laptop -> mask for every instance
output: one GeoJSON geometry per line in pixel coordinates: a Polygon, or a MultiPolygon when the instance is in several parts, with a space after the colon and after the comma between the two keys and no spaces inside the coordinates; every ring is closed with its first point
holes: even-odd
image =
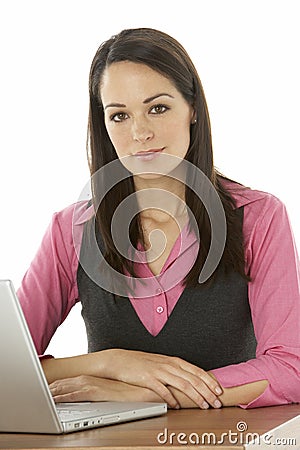
{"type": "Polygon", "coordinates": [[[168,411],[166,403],[139,402],[107,402],[55,403],[51,395],[48,385],[12,282],[8,280],[0,280],[0,359],[1,363],[0,374],[0,403],[1,407],[0,420],[0,432],[43,433],[55,434],[66,433],[128,421],[147,418],[164,414],[168,411]]]}

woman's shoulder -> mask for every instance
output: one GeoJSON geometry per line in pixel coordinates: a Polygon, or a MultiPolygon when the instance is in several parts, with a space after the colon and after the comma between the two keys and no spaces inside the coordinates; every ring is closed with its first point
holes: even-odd
{"type": "Polygon", "coordinates": [[[51,241],[56,242],[56,246],[59,251],[65,251],[69,254],[69,259],[73,259],[74,255],[80,251],[84,225],[94,214],[94,209],[89,200],[83,200],[69,205],[58,211],[53,214],[51,223],[48,232],[48,236],[51,236],[51,241]]]}
{"type": "Polygon", "coordinates": [[[282,201],[272,193],[261,190],[255,189],[241,184],[235,181],[226,178],[222,178],[221,182],[228,192],[230,193],[234,200],[237,208],[244,207],[244,212],[250,211],[258,213],[264,210],[273,209],[284,206],[282,201]]]}
{"type": "Polygon", "coordinates": [[[83,200],[71,204],[58,211],[54,213],[55,220],[57,220],[61,227],[68,227],[66,228],[83,225],[87,221],[94,215],[94,210],[90,200],[83,200]]]}

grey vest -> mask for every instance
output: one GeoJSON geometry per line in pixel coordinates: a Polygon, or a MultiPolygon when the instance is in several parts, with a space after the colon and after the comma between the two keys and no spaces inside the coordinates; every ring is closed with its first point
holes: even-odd
{"type": "MultiPolygon", "coordinates": [[[[247,283],[237,272],[226,275],[219,272],[213,284],[194,288],[185,288],[163,329],[155,337],[148,332],[137,315],[128,297],[119,297],[99,287],[85,272],[79,263],[77,274],[77,280],[80,300],[82,304],[82,315],[86,326],[88,342],[88,352],[94,352],[111,348],[118,348],[156,353],[179,357],[202,368],[207,371],[212,369],[242,362],[255,358],[256,342],[248,299],[248,288],[247,283]]],[[[93,258],[92,251],[87,243],[88,239],[87,224],[85,224],[81,248],[81,258],[93,258]]],[[[105,250],[98,234],[98,243],[103,255],[105,250]]]]}

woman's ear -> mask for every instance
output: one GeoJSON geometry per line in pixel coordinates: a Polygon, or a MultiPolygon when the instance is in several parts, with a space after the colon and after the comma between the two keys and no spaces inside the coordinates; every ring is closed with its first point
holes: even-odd
{"type": "Polygon", "coordinates": [[[191,125],[194,125],[197,121],[196,111],[195,110],[193,106],[191,108],[191,125]]]}
{"type": "Polygon", "coordinates": [[[191,125],[192,125],[196,124],[197,120],[195,111],[194,110],[191,121],[191,125]]]}

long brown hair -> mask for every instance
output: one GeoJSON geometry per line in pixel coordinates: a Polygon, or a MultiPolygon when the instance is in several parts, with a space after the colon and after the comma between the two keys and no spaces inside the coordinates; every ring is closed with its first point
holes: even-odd
{"type": "MultiPolygon", "coordinates": [[[[90,97],[87,150],[91,175],[110,162],[119,159],[108,135],[104,121],[104,113],[101,101],[100,90],[103,73],[106,67],[115,62],[128,61],[144,64],[162,74],[170,79],[186,100],[194,109],[198,122],[190,127],[190,145],[185,159],[201,170],[209,179],[218,193],[224,209],[227,223],[227,240],[219,267],[223,267],[226,272],[236,271],[246,280],[251,280],[245,272],[245,266],[242,223],[233,198],[222,182],[226,178],[214,168],[211,129],[208,110],[202,85],[197,72],[190,58],[184,48],[173,38],[163,32],[147,28],[124,30],[103,43],[99,48],[96,53],[91,66],[89,82],[89,93],[90,97]]],[[[132,276],[136,276],[133,263],[118,252],[114,244],[111,234],[111,220],[114,212],[118,205],[131,194],[135,192],[133,177],[127,177],[106,194],[96,213],[96,222],[105,246],[105,258],[109,265],[120,273],[124,273],[124,266],[132,276]]],[[[204,264],[209,250],[211,239],[211,228],[208,215],[201,201],[190,188],[185,186],[185,201],[195,217],[201,239],[201,247],[194,265],[183,281],[186,287],[199,286],[198,282],[199,274],[204,264]]],[[[138,213],[130,223],[130,239],[133,246],[137,247],[138,240],[144,244],[144,238],[138,213]]],[[[93,202],[98,205],[97,200],[99,189],[103,189],[103,185],[99,186],[92,182],[93,202]]],[[[212,280],[215,274],[209,279],[212,280]]]]}

